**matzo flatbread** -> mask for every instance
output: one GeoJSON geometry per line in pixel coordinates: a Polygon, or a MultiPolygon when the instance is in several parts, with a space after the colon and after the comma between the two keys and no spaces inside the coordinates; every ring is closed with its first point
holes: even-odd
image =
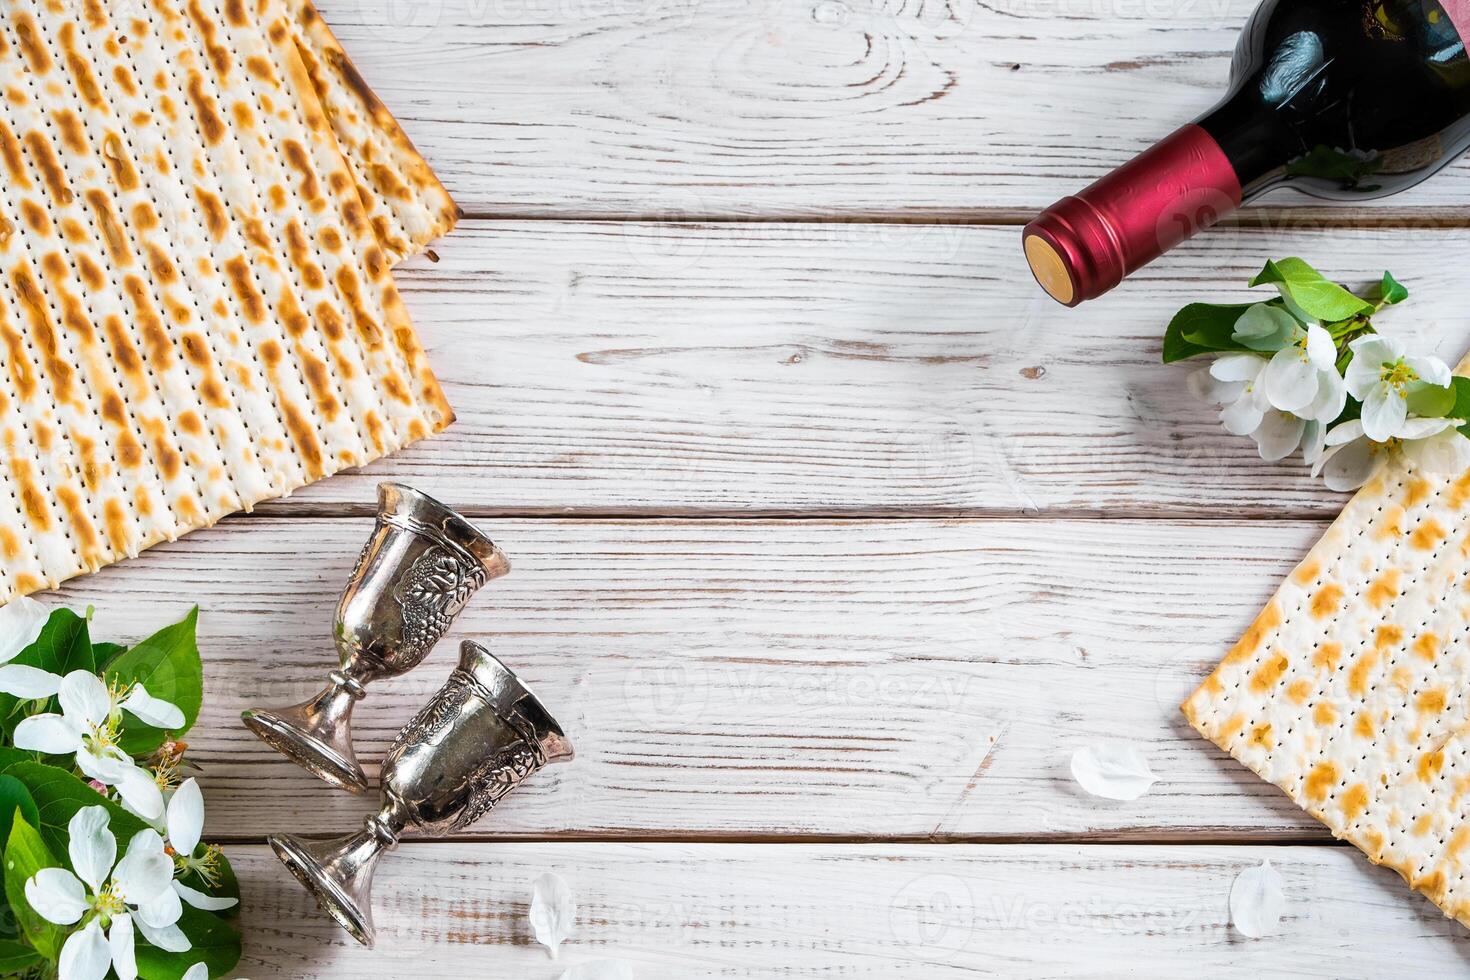
{"type": "Polygon", "coordinates": [[[1209,678],[1182,706],[1196,730],[1283,791],[1334,833],[1360,848],[1375,863],[1389,865],[1449,915],[1470,926],[1470,806],[1470,542],[1470,474],[1425,473],[1400,456],[1357,493],[1209,678]]]}
{"type": "Polygon", "coordinates": [[[452,229],[461,212],[397,121],[364,80],[310,0],[288,0],[293,14],[293,36],[379,238],[391,264],[425,249],[429,242],[452,229]]]}
{"type": "Polygon", "coordinates": [[[6,351],[0,378],[0,601],[61,582],[340,470],[365,463],[444,426],[452,419],[389,275],[388,263],[293,41],[289,18],[278,0],[157,0],[115,8],[96,0],[77,5],[14,0],[0,10],[0,343],[6,351]]]}

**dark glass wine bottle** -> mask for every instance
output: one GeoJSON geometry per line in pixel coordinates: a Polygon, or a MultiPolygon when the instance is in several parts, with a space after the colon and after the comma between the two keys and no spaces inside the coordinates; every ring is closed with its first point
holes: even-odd
{"type": "Polygon", "coordinates": [[[1058,301],[1071,306],[1105,293],[1135,270],[1263,192],[1284,184],[1323,198],[1351,200],[1394,194],[1429,177],[1470,147],[1470,61],[1463,38],[1470,37],[1470,0],[1267,0],[1253,13],[1236,48],[1229,91],[1211,111],[1086,189],[1051,206],[1024,228],[1025,255],[1039,283],[1058,301]]]}

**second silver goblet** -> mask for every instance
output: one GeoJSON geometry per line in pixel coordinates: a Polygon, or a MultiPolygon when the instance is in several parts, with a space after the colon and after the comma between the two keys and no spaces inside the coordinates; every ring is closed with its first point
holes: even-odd
{"type": "Polygon", "coordinates": [[[401,675],[422,662],[472,596],[485,583],[509,572],[509,560],[489,538],[445,505],[406,485],[386,483],[379,485],[378,521],[338,602],[334,632],[340,663],[323,692],[300,704],[280,709],[245,710],[242,720],[262,740],[323,780],[355,793],[364,793],[368,782],[353,750],[350,723],[353,705],[365,695],[364,686],[376,679],[401,675]]]}
{"type": "Polygon", "coordinates": [[[382,852],[393,849],[409,827],[434,838],[466,828],[488,812],[525,779],[548,764],[570,761],[574,750],[560,726],[526,686],[484,647],[472,641],[462,642],[459,665],[444,685],[401,731],[381,766],[381,807],[357,833],[329,841],[311,841],[285,834],[267,839],[278,857],[314,896],[322,908],[364,945],[373,946],[375,936],[371,908],[372,877],[382,852]]]}

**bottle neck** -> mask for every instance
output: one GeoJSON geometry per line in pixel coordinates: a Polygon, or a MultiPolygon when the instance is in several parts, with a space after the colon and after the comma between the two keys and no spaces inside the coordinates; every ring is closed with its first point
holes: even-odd
{"type": "Polygon", "coordinates": [[[1246,89],[1240,89],[1196,121],[1196,125],[1213,139],[1229,162],[1240,184],[1242,201],[1248,202],[1285,180],[1286,156],[1299,138],[1280,124],[1276,113],[1265,110],[1258,100],[1249,97],[1246,89]]]}
{"type": "Polygon", "coordinates": [[[1242,185],[1229,156],[1211,134],[1198,124],[1189,124],[1076,195],[1057,202],[1026,226],[1023,235],[1026,256],[1039,283],[1057,300],[1070,307],[1104,294],[1135,270],[1237,209],[1242,202],[1242,185]]]}

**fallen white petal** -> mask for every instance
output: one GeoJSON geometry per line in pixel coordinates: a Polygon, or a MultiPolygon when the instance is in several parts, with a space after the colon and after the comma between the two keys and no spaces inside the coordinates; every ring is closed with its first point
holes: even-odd
{"type": "Polygon", "coordinates": [[[193,965],[182,975],[181,980],[209,980],[209,975],[207,965],[202,962],[193,965]]]}
{"type": "Polygon", "coordinates": [[[566,970],[560,975],[559,980],[634,980],[634,974],[630,964],[615,960],[598,960],[580,964],[566,970]]]}
{"type": "Polygon", "coordinates": [[[1093,795],[1109,799],[1125,801],[1134,800],[1144,795],[1158,778],[1150,769],[1146,759],[1132,746],[1117,742],[1104,742],[1083,747],[1074,753],[1071,760],[1071,772],[1074,779],[1084,790],[1093,795]]]}
{"type": "Polygon", "coordinates": [[[553,959],[557,956],[560,945],[571,935],[574,926],[576,909],[568,884],[560,875],[549,872],[538,877],[533,884],[529,915],[536,941],[547,947],[553,959]]]}
{"type": "Polygon", "coordinates": [[[1283,915],[1285,904],[1282,878],[1266,859],[1261,864],[1241,872],[1232,885],[1229,901],[1232,925],[1244,935],[1253,938],[1260,938],[1274,931],[1283,915]]]}

